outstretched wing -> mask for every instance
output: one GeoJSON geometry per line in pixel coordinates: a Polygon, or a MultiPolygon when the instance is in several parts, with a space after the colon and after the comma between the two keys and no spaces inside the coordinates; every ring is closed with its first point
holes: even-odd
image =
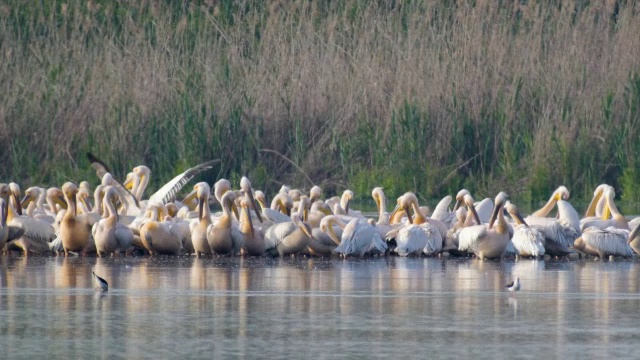
{"type": "Polygon", "coordinates": [[[220,161],[218,158],[198,165],[187,170],[181,174],[175,177],[163,186],[150,197],[148,202],[159,202],[165,204],[174,200],[178,192],[192,179],[198,174],[204,171],[212,168],[214,164],[220,161]]]}
{"type": "Polygon", "coordinates": [[[94,155],[90,152],[87,152],[87,156],[92,166],[96,171],[97,175],[101,180],[106,173],[111,173],[113,179],[115,183],[115,187],[122,201],[125,201],[131,207],[139,208],[139,204],[136,198],[132,195],[130,191],[125,188],[113,175],[109,169],[104,162],[99,159],[94,155]]]}

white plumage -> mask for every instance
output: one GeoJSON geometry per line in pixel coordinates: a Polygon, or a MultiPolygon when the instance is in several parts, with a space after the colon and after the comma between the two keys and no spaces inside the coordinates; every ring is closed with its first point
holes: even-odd
{"type": "Polygon", "coordinates": [[[634,253],[632,248],[628,245],[627,240],[630,232],[624,229],[620,229],[613,227],[609,227],[605,229],[601,229],[594,227],[586,228],[580,239],[576,240],[576,249],[591,255],[596,255],[602,258],[602,257],[611,255],[618,256],[630,256],[634,253]],[[581,238],[582,244],[578,243],[581,238]]]}
{"type": "Polygon", "coordinates": [[[359,219],[352,219],[346,226],[343,231],[340,244],[336,247],[335,251],[344,255],[352,255],[361,257],[372,252],[383,253],[387,250],[387,245],[375,228],[367,222],[359,219]]]}
{"type": "Polygon", "coordinates": [[[542,256],[545,254],[544,241],[544,237],[541,232],[524,224],[513,224],[514,233],[511,241],[518,255],[528,257],[534,256],[532,257],[542,256]]]}

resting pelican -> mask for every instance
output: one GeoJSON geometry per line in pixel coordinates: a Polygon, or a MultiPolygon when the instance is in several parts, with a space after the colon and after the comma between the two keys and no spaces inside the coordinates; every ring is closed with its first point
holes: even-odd
{"type": "Polygon", "coordinates": [[[210,247],[213,253],[224,255],[228,254],[233,255],[239,253],[243,245],[243,237],[239,230],[232,226],[231,206],[235,202],[236,196],[234,192],[228,191],[222,196],[221,201],[223,212],[222,216],[214,223],[209,225],[207,229],[207,238],[210,247]]]}
{"type": "Polygon", "coordinates": [[[458,256],[462,256],[470,252],[459,250],[459,238],[462,236],[474,236],[473,233],[479,230],[466,230],[471,235],[461,235],[462,232],[467,228],[475,226],[486,226],[481,221],[475,209],[474,200],[472,196],[468,193],[463,195],[463,202],[466,208],[460,207],[456,210],[456,214],[459,219],[457,224],[451,229],[452,231],[447,233],[445,240],[445,249],[451,255],[458,256]]]}
{"type": "Polygon", "coordinates": [[[164,254],[179,255],[182,248],[182,242],[178,235],[171,231],[171,223],[168,221],[157,221],[157,220],[161,214],[160,204],[150,203],[147,207],[147,211],[149,211],[152,218],[152,220],[146,222],[140,229],[140,237],[142,244],[152,256],[156,254],[164,254]]]}
{"type": "Polygon", "coordinates": [[[309,213],[307,221],[311,227],[315,229],[320,226],[320,222],[324,217],[329,215],[333,215],[330,209],[323,200],[317,200],[312,203],[309,213]]]}
{"type": "Polygon", "coordinates": [[[592,226],[587,228],[582,232],[582,236],[576,239],[574,243],[574,248],[586,254],[600,257],[602,260],[605,256],[612,255],[629,256],[633,254],[633,250],[629,245],[628,240],[630,236],[628,224],[624,216],[618,210],[614,202],[615,193],[612,187],[608,187],[604,192],[605,202],[605,206],[603,218],[607,217],[611,215],[612,219],[605,221],[604,224],[607,228],[592,226]]]}
{"type": "Polygon", "coordinates": [[[198,258],[202,254],[211,254],[211,248],[207,239],[207,228],[212,224],[209,205],[210,187],[206,182],[199,182],[194,186],[195,194],[198,200],[198,218],[190,223],[191,239],[195,254],[198,258]]]}
{"type": "Polygon", "coordinates": [[[545,252],[544,241],[544,236],[536,229],[529,226],[522,217],[515,205],[507,201],[505,207],[509,215],[511,216],[515,223],[513,226],[514,233],[511,240],[519,256],[528,257],[535,257],[544,256],[545,252]]]}
{"type": "Polygon", "coordinates": [[[343,229],[347,224],[342,221],[338,216],[332,215],[326,215],[320,222],[319,228],[312,228],[312,234],[313,236],[308,246],[309,253],[315,256],[326,256],[335,253],[335,249],[340,243],[340,238],[342,237],[343,229]]]}
{"type": "Polygon", "coordinates": [[[66,257],[69,251],[79,252],[89,249],[91,237],[91,228],[86,220],[77,217],[77,202],[76,195],[78,192],[78,188],[73,182],[68,182],[63,185],[62,189],[68,208],[60,224],[60,231],[59,235],[61,239],[64,251],[66,257]]]}
{"type": "Polygon", "coordinates": [[[510,242],[507,223],[503,214],[503,209],[508,197],[506,193],[501,192],[496,196],[494,209],[490,219],[489,226],[479,225],[466,228],[460,233],[459,246],[459,251],[472,251],[478,258],[482,259],[501,258],[510,242]]]}
{"type": "Polygon", "coordinates": [[[265,234],[265,239],[266,253],[271,256],[285,256],[299,253],[308,246],[313,236],[312,231],[308,224],[302,221],[299,213],[292,213],[290,222],[275,224],[268,229],[265,234]]]}
{"type": "Polygon", "coordinates": [[[104,199],[103,203],[105,208],[105,217],[96,223],[92,228],[92,232],[95,243],[98,256],[105,254],[111,254],[115,253],[119,250],[126,251],[132,244],[134,236],[133,232],[125,225],[118,222],[118,215],[113,204],[118,194],[114,188],[109,186],[104,191],[104,199]]]}
{"type": "Polygon", "coordinates": [[[255,203],[248,193],[245,194],[241,201],[241,231],[244,236],[243,243],[244,254],[251,256],[263,256],[265,252],[265,243],[262,235],[259,231],[255,231],[250,215],[250,208],[255,206],[255,203]]]}
{"type": "Polygon", "coordinates": [[[354,218],[344,227],[340,244],[335,248],[335,252],[339,253],[346,257],[351,255],[361,257],[371,253],[385,253],[387,249],[387,245],[375,228],[366,221],[356,218],[354,218]]]}
{"type": "Polygon", "coordinates": [[[419,209],[417,197],[413,193],[407,192],[397,200],[397,205],[391,217],[402,207],[407,214],[410,223],[397,230],[396,243],[396,247],[395,251],[402,256],[424,253],[427,255],[437,254],[442,250],[443,240],[446,236],[447,230],[446,225],[439,221],[425,217],[419,209]],[[413,209],[413,217],[410,215],[413,209]]]}
{"type": "Polygon", "coordinates": [[[310,189],[309,196],[311,204],[313,204],[317,199],[318,201],[322,193],[322,191],[320,187],[316,185],[317,186],[314,186],[310,189]]]}

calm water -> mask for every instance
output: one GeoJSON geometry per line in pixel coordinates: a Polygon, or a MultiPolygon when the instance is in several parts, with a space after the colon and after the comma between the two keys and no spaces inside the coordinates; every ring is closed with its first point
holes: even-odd
{"type": "Polygon", "coordinates": [[[362,260],[271,259],[120,258],[116,259],[35,257],[23,258],[0,258],[0,346],[3,356],[28,358],[50,356],[80,358],[97,357],[101,358],[198,357],[264,358],[268,356],[297,358],[392,357],[542,357],[634,357],[640,331],[640,263],[636,260],[608,262],[584,261],[524,261],[482,262],[477,260],[382,258],[362,260]],[[107,293],[95,292],[91,277],[91,268],[107,279],[111,288],[107,293]],[[517,275],[522,279],[523,289],[512,297],[503,287],[505,282],[517,275]]]}

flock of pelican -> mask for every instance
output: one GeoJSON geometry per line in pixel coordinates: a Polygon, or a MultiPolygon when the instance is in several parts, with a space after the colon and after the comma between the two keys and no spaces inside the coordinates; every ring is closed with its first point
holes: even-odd
{"type": "Polygon", "coordinates": [[[177,176],[146,200],[144,196],[152,172],[145,165],[135,167],[123,183],[118,182],[98,159],[90,157],[101,181],[92,191],[88,182],[67,182],[60,188],[29,187],[23,195],[17,183],[0,184],[0,248],[4,253],[18,251],[24,254],[95,254],[102,256],[121,254],[155,254],[210,256],[288,256],[292,255],[361,257],[394,254],[400,256],[437,256],[447,252],[450,256],[474,256],[480,259],[499,259],[505,256],[542,258],[546,255],[561,257],[576,252],[594,257],[629,256],[640,252],[639,218],[628,222],[614,204],[615,190],[604,183],[598,187],[582,220],[569,201],[569,189],[560,185],[543,207],[525,218],[502,191],[493,200],[488,198],[476,202],[469,191],[463,189],[454,197],[445,196],[432,211],[420,206],[416,196],[409,192],[399,197],[393,212],[387,213],[387,201],[382,188],[373,188],[372,195],[378,209],[378,219],[367,218],[349,206],[355,194],[347,189],[341,196],[323,200],[321,188],[313,186],[308,193],[284,185],[267,206],[265,193],[252,189],[249,179],[243,177],[236,191],[228,180],[222,179],[213,184],[213,191],[208,183],[199,181],[182,201],[175,200],[176,195],[197,173],[211,168],[212,162],[201,164],[177,176]],[[221,212],[212,213],[210,205],[213,198],[221,205],[221,212]],[[557,216],[550,216],[556,208],[557,216]]]}

